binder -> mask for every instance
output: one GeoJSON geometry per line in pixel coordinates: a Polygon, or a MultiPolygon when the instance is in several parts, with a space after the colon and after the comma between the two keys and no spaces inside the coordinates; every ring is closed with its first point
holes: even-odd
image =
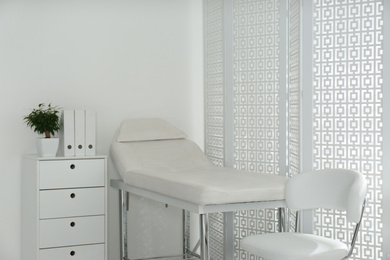
{"type": "Polygon", "coordinates": [[[78,156],[85,156],[85,111],[83,110],[75,110],[75,114],[74,112],[75,118],[75,123],[74,127],[75,131],[75,155],[78,156]]]}
{"type": "Polygon", "coordinates": [[[74,110],[63,110],[61,114],[61,119],[60,117],[61,125],[59,135],[60,142],[59,149],[59,155],[66,156],[74,156],[75,154],[75,133],[74,122],[75,124],[74,117],[74,110]]]}
{"type": "Polygon", "coordinates": [[[88,155],[95,155],[96,153],[96,112],[91,110],[86,110],[85,113],[85,154],[88,155]]]}

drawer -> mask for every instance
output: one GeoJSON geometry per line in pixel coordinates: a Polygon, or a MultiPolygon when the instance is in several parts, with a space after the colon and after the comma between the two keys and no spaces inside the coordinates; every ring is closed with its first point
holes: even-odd
{"type": "Polygon", "coordinates": [[[95,245],[78,246],[72,247],[67,247],[47,249],[41,249],[39,252],[39,259],[42,260],[54,260],[52,259],[59,260],[104,260],[105,252],[104,244],[97,244],[95,245]]]}
{"type": "Polygon", "coordinates": [[[104,159],[90,159],[86,160],[66,160],[40,161],[40,189],[70,188],[77,187],[105,186],[104,170],[105,172],[104,159]]]}
{"type": "Polygon", "coordinates": [[[93,188],[71,189],[49,190],[40,190],[40,219],[50,218],[69,217],[91,215],[103,215],[105,207],[105,190],[102,186],[101,188],[93,188]]]}
{"type": "Polygon", "coordinates": [[[40,227],[40,248],[45,248],[65,246],[71,246],[83,244],[91,244],[104,243],[105,233],[105,225],[104,216],[92,216],[90,217],[66,218],[41,220],[39,221],[40,227]]]}

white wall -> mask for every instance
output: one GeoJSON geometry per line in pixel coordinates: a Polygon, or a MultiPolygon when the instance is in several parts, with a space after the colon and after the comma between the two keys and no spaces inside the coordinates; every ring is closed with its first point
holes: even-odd
{"type": "MultiPolygon", "coordinates": [[[[2,146],[0,150],[0,221],[2,225],[0,235],[0,259],[20,259],[21,179],[21,158],[23,154],[35,152],[34,139],[37,135],[24,125],[22,118],[41,102],[54,104],[64,108],[92,109],[97,111],[98,150],[99,154],[107,154],[112,137],[121,120],[131,117],[162,117],[188,133],[190,138],[203,147],[203,73],[202,0],[102,0],[98,1],[84,0],[5,0],[0,2],[0,142],[2,146]]],[[[110,189],[110,249],[110,259],[118,259],[117,193],[110,189]]],[[[168,216],[173,216],[173,221],[177,220],[178,211],[156,205],[145,210],[154,213],[163,229],[168,216]]],[[[162,241],[153,244],[162,250],[177,242],[178,229],[162,241]],[[168,246],[160,246],[163,241],[168,246]]],[[[110,178],[119,177],[110,162],[110,178]]],[[[152,202],[138,201],[144,204],[153,204],[152,202]]],[[[150,226],[146,219],[143,225],[150,226]]],[[[149,235],[156,231],[149,230],[149,235]]]]}

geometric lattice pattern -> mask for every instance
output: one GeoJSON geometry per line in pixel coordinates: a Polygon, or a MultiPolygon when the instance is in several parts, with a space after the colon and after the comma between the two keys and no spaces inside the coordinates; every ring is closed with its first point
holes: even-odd
{"type": "MultiPolygon", "coordinates": [[[[234,59],[233,63],[234,79],[234,167],[238,169],[271,174],[279,174],[279,1],[271,0],[260,1],[256,0],[235,0],[234,5],[234,46],[234,59]]],[[[277,225],[277,215],[275,209],[257,210],[235,212],[235,259],[258,259],[241,249],[239,244],[242,238],[253,234],[267,232],[274,232],[277,225]]]]}
{"type": "MultiPolygon", "coordinates": [[[[381,201],[382,175],[381,155],[382,145],[382,84],[383,22],[383,1],[379,0],[366,1],[362,0],[349,1],[345,0],[330,1],[316,0],[314,4],[313,25],[313,68],[314,77],[313,88],[313,127],[314,169],[335,168],[346,168],[360,171],[364,173],[368,182],[368,204],[352,259],[370,259],[375,260],[383,258],[382,245],[381,201]]],[[[321,235],[341,239],[349,243],[352,236],[352,227],[346,224],[346,217],[339,212],[329,211],[318,211],[315,215],[315,232],[321,235]]]]}
{"type": "MultiPolygon", "coordinates": [[[[381,163],[382,141],[382,102],[383,6],[383,0],[314,0],[313,5],[313,67],[313,169],[336,168],[354,169],[364,173],[368,181],[368,205],[352,259],[383,259],[381,209],[382,167],[381,163]]],[[[234,120],[234,164],[235,168],[273,174],[278,172],[279,121],[278,70],[279,1],[269,0],[234,0],[234,61],[234,120]]],[[[224,166],[224,65],[224,0],[206,0],[205,4],[206,18],[206,154],[215,165],[224,166]]],[[[300,127],[299,51],[300,33],[299,26],[300,8],[299,0],[289,0],[287,93],[287,163],[290,176],[297,174],[300,168],[300,127]]],[[[276,216],[275,211],[247,211],[235,213],[236,245],[235,249],[236,259],[257,259],[239,249],[240,238],[254,233],[274,231],[276,216]]],[[[351,238],[352,227],[347,225],[344,214],[336,211],[316,211],[315,216],[315,232],[320,235],[341,239],[348,243],[351,238]]],[[[210,218],[211,253],[212,259],[223,260],[223,223],[221,214],[213,214],[210,218]]]]}
{"type": "Polygon", "coordinates": [[[279,12],[279,1],[269,0],[265,1],[249,0],[236,0],[234,8],[234,84],[234,96],[235,100],[234,107],[234,167],[238,169],[274,174],[278,172],[279,158],[279,135],[278,131],[279,125],[279,12]]]}
{"type": "Polygon", "coordinates": [[[205,124],[206,136],[205,134],[206,142],[205,152],[214,165],[223,166],[224,164],[224,54],[223,21],[223,0],[209,0],[204,2],[207,5],[205,9],[207,18],[206,29],[206,80],[205,98],[206,106],[206,120],[205,124]]]}
{"type": "Polygon", "coordinates": [[[301,109],[301,101],[300,97],[301,93],[300,81],[301,79],[300,74],[301,70],[300,55],[301,54],[300,47],[300,41],[301,37],[300,28],[300,19],[301,15],[300,4],[300,0],[291,0],[287,3],[289,4],[288,12],[288,57],[288,68],[287,91],[287,154],[288,176],[290,177],[299,173],[301,169],[300,159],[301,161],[301,148],[300,150],[301,142],[300,134],[301,132],[301,115],[300,117],[301,109]]]}
{"type": "MultiPolygon", "coordinates": [[[[224,166],[224,39],[223,34],[224,18],[223,14],[224,6],[224,0],[208,0],[204,2],[205,4],[205,15],[206,19],[205,28],[206,33],[205,40],[206,63],[205,76],[206,80],[205,97],[206,109],[205,132],[205,152],[212,163],[218,166],[224,166]]],[[[210,255],[213,260],[223,260],[223,255],[224,251],[223,244],[223,230],[223,214],[219,213],[209,214],[210,240],[210,255]]]]}
{"type": "MultiPolygon", "coordinates": [[[[301,31],[300,33],[301,23],[301,4],[300,0],[290,0],[288,3],[288,29],[287,36],[288,38],[287,43],[288,47],[287,64],[287,114],[287,147],[286,151],[287,159],[287,166],[288,176],[291,177],[297,174],[301,171],[301,136],[301,97],[300,99],[301,92],[300,79],[301,67],[300,56],[301,52],[300,47],[301,31]]],[[[295,231],[295,212],[289,212],[288,217],[290,226],[287,228],[291,231],[295,231]]]]}
{"type": "Polygon", "coordinates": [[[212,260],[225,260],[224,255],[224,227],[223,214],[221,213],[212,213],[214,214],[209,214],[209,225],[210,233],[209,237],[210,241],[210,256],[212,260]]]}

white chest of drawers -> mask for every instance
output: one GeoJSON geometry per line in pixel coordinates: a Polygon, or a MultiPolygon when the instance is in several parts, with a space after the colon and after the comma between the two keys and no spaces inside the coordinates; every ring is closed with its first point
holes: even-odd
{"type": "Polygon", "coordinates": [[[57,157],[49,158],[33,156],[25,156],[23,160],[22,189],[22,260],[107,260],[107,156],[67,157],[57,157]]]}

